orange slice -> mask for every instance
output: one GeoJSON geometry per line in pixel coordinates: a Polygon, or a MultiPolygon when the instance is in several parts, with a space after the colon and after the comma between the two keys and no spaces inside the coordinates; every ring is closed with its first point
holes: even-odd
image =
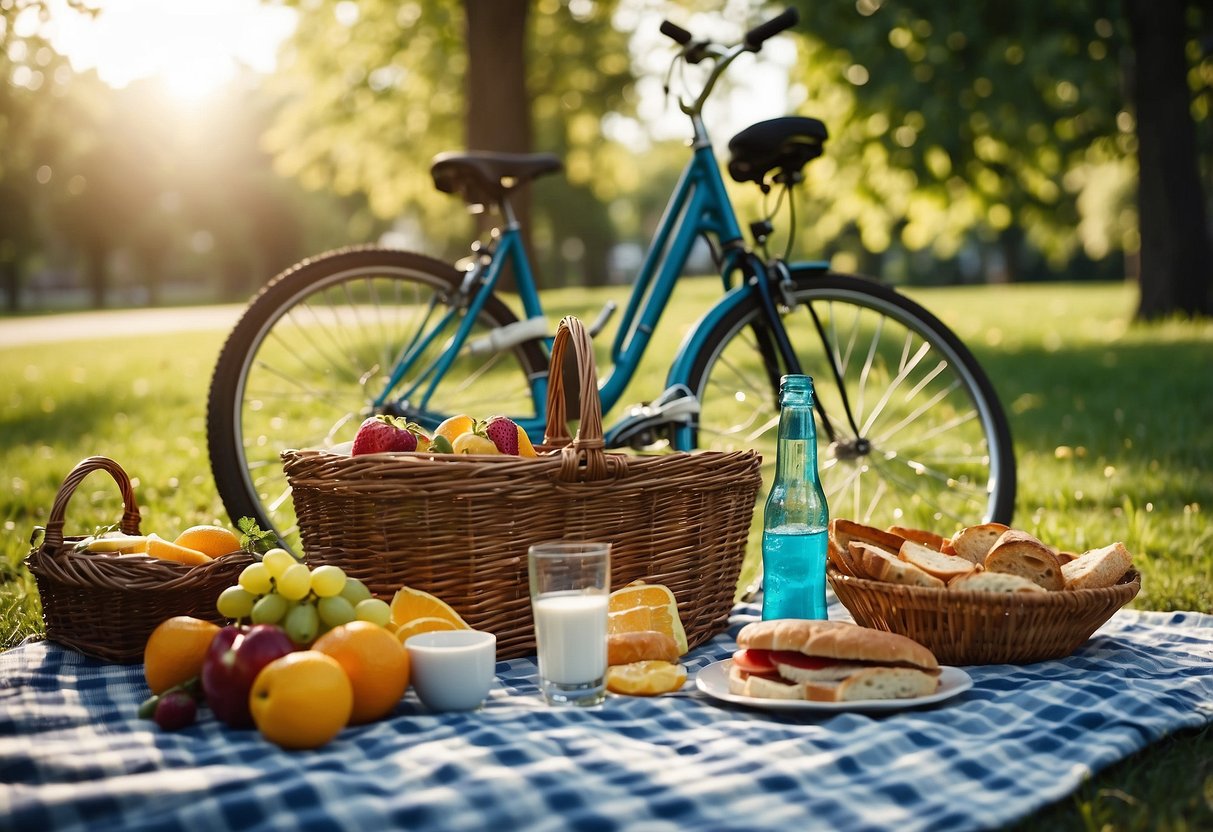
{"type": "Polygon", "coordinates": [[[677,690],[685,683],[687,676],[685,668],[680,665],[658,660],[649,660],[609,667],[606,678],[607,689],[616,693],[633,696],[652,696],[677,690]]]}
{"type": "Polygon", "coordinates": [[[173,541],[176,545],[195,550],[214,558],[240,550],[241,546],[240,539],[233,531],[221,526],[205,524],[194,526],[184,531],[173,541]]]}
{"type": "Polygon", "coordinates": [[[397,628],[420,618],[434,617],[443,619],[455,625],[454,629],[471,629],[457,612],[442,600],[424,591],[404,586],[395,595],[391,603],[391,624],[397,628]]]}
{"type": "Polygon", "coordinates": [[[518,437],[518,455],[521,457],[532,458],[536,458],[538,455],[533,445],[528,436],[520,425],[517,429],[518,437]]]}
{"type": "Polygon", "coordinates": [[[608,629],[609,634],[646,631],[650,630],[665,633],[673,638],[677,646],[679,655],[685,654],[689,648],[687,637],[677,609],[677,602],[672,592],[665,586],[637,581],[611,593],[609,598],[608,629]]]}
{"type": "Polygon", "coordinates": [[[166,540],[153,533],[147,536],[147,548],[146,553],[150,556],[187,565],[198,565],[211,562],[212,558],[204,553],[166,540]]]}
{"type": "Polygon", "coordinates": [[[403,644],[410,636],[433,631],[466,629],[460,627],[448,619],[432,616],[427,616],[414,619],[399,626],[395,631],[396,638],[403,644]]]}

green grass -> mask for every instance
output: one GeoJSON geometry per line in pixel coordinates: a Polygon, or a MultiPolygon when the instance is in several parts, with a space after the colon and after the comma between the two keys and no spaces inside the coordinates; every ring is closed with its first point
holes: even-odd
{"type": "MultiPolygon", "coordinates": [[[[1122,539],[1135,554],[1144,582],[1135,608],[1213,612],[1213,477],[1213,429],[1212,323],[1129,324],[1135,293],[1127,285],[1043,285],[917,290],[911,294],[950,325],[976,353],[1009,409],[1021,481],[1014,523],[1050,542],[1078,550],[1122,539]]],[[[41,629],[34,582],[22,566],[32,528],[46,522],[56,492],[65,474],[83,457],[99,453],[114,457],[133,477],[145,529],[168,537],[197,522],[229,522],[213,486],[205,446],[205,394],[224,333],[190,333],[171,336],[122,337],[0,351],[0,650],[41,629]]],[[[1208,729],[1177,735],[1100,774],[1070,798],[1031,817],[1018,829],[1193,829],[1213,827],[1213,733],[1208,729]]],[[[664,388],[664,370],[681,337],[719,291],[713,281],[684,281],[625,402],[651,399],[664,388]]],[[[67,508],[67,534],[79,534],[120,518],[117,490],[100,473],[86,480],[67,508]]],[[[562,291],[544,295],[552,320],[569,312],[591,321],[608,297],[623,300],[626,288],[562,291]]],[[[607,337],[599,345],[599,367],[607,367],[607,337]]]]}

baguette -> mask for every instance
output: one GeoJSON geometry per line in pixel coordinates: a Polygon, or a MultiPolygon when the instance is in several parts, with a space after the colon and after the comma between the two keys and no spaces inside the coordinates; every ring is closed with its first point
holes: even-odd
{"type": "Polygon", "coordinates": [[[1045,589],[1029,579],[1014,574],[985,571],[974,571],[974,572],[957,577],[948,583],[948,588],[952,590],[1009,593],[1025,592],[1030,593],[1047,593],[1045,589]]]}
{"type": "Polygon", "coordinates": [[[947,585],[938,578],[878,547],[862,543],[851,543],[849,547],[852,557],[859,560],[865,572],[873,579],[902,585],[917,586],[932,588],[943,588],[947,585]]]}
{"type": "Polygon", "coordinates": [[[931,531],[894,525],[888,528],[888,532],[928,547],[937,551],[942,551],[947,541],[943,536],[931,531]]]}
{"type": "Polygon", "coordinates": [[[927,546],[907,540],[902,546],[899,552],[900,559],[945,582],[960,576],[973,572],[977,566],[964,558],[944,554],[927,546]]]}
{"type": "Polygon", "coordinates": [[[1005,524],[993,522],[967,527],[956,532],[951,539],[951,547],[955,554],[979,565],[984,563],[985,558],[989,551],[1003,533],[1010,530],[1005,524]]]}
{"type": "Polygon", "coordinates": [[[1063,589],[1065,585],[1061,565],[1053,550],[1028,533],[1014,529],[1004,532],[990,549],[985,559],[984,566],[988,571],[1015,574],[1030,580],[1047,590],[1054,591],[1063,589]]]}
{"type": "Polygon", "coordinates": [[[863,543],[878,547],[891,554],[896,554],[904,541],[903,537],[880,529],[840,518],[833,518],[829,523],[829,537],[835,541],[841,550],[847,550],[850,543],[855,542],[863,543]]]}
{"type": "Polygon", "coordinates": [[[1061,567],[1065,589],[1070,590],[1105,588],[1115,585],[1132,567],[1132,557],[1122,542],[1116,542],[1107,546],[1086,552],[1061,567]]]}

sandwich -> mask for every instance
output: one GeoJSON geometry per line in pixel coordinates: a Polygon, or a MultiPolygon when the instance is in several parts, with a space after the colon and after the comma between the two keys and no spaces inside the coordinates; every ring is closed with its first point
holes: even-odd
{"type": "Polygon", "coordinates": [[[932,651],[909,638],[844,622],[791,619],[776,619],[749,623],[737,634],[738,649],[733,656],[729,674],[729,693],[757,698],[822,701],[846,701],[912,698],[928,695],[938,690],[940,667],[932,651]]]}

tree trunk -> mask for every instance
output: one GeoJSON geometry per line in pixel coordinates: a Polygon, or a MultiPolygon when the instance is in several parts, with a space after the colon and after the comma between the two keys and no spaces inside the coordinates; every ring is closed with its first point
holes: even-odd
{"type": "Polygon", "coordinates": [[[1126,9],[1134,46],[1133,95],[1136,106],[1139,170],[1138,206],[1141,242],[1139,319],[1155,319],[1177,313],[1189,316],[1213,314],[1213,264],[1196,154],[1195,129],[1190,113],[1190,97],[1184,53],[1186,36],[1185,19],[1186,3],[1127,0],[1126,9]]]}
{"type": "Polygon", "coordinates": [[[0,285],[5,286],[6,300],[6,307],[9,312],[14,313],[18,311],[20,307],[21,270],[20,265],[16,260],[0,260],[0,285]]]}
{"type": "MultiPolygon", "coordinates": [[[[470,149],[501,152],[526,153],[532,150],[530,103],[526,87],[526,37],[529,0],[465,0],[467,20],[468,80],[467,144],[470,149]]],[[[533,251],[530,236],[531,203],[529,188],[523,188],[511,201],[516,215],[524,230],[524,241],[529,254],[533,251]]],[[[512,288],[514,284],[511,274],[503,274],[501,288],[512,288]]],[[[490,219],[481,215],[482,225],[490,219]]]]}
{"type": "Polygon", "coordinates": [[[92,307],[98,309],[105,307],[108,284],[108,268],[109,250],[107,246],[95,242],[87,245],[85,252],[86,267],[86,278],[91,296],[92,307]]]}

